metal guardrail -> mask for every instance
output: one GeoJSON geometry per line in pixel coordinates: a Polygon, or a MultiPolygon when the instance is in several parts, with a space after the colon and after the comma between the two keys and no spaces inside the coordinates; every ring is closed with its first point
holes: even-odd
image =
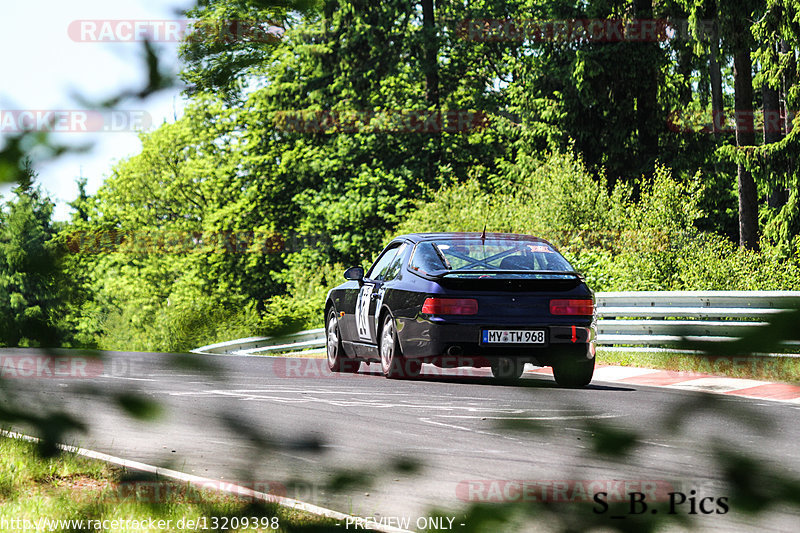
{"type": "Polygon", "coordinates": [[[278,353],[290,351],[320,349],[325,347],[325,328],[319,328],[277,337],[252,337],[234,340],[205,346],[194,349],[191,353],[206,354],[223,354],[246,355],[257,353],[278,353]]]}
{"type": "MultiPolygon", "coordinates": [[[[630,345],[663,346],[673,344],[682,340],[699,341],[728,341],[740,337],[746,332],[767,325],[766,319],[785,310],[800,308],[800,291],[712,291],[706,292],[684,291],[657,291],[651,292],[618,292],[596,293],[596,306],[598,317],[598,345],[630,345]]],[[[786,344],[800,344],[798,341],[787,341],[786,344]]]]}
{"type": "MultiPolygon", "coordinates": [[[[670,346],[682,340],[727,341],[740,337],[744,332],[765,326],[767,317],[786,310],[800,308],[800,291],[655,291],[651,292],[604,292],[595,294],[598,332],[597,343],[603,345],[670,346]]],[[[323,353],[325,348],[325,329],[319,328],[279,337],[252,337],[204,346],[191,351],[203,354],[231,354],[242,355],[292,352],[323,353]]],[[[785,341],[789,345],[800,345],[800,341],[785,341]]]]}

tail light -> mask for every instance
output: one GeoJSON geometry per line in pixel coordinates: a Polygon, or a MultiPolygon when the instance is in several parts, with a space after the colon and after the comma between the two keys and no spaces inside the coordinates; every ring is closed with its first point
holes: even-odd
{"type": "Polygon", "coordinates": [[[478,311],[478,302],[474,299],[433,298],[427,298],[422,307],[422,313],[436,315],[475,315],[478,311]]]}
{"type": "Polygon", "coordinates": [[[594,304],[592,299],[555,299],[550,301],[550,311],[552,315],[570,315],[589,316],[593,315],[594,309],[594,304]]]}

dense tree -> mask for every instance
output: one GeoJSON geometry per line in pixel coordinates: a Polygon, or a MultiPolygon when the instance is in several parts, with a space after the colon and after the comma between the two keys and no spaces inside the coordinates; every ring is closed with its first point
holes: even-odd
{"type": "Polygon", "coordinates": [[[119,289],[124,294],[135,294],[157,288],[157,293],[148,292],[135,297],[143,300],[143,305],[158,306],[170,299],[190,298],[193,292],[231,302],[242,296],[258,302],[276,290],[269,274],[276,268],[281,236],[274,224],[279,208],[257,194],[265,182],[262,176],[252,174],[240,158],[241,132],[232,117],[217,101],[205,100],[189,108],[182,119],[143,136],[143,152],[117,166],[89,207],[82,208],[88,220],[74,221],[72,247],[81,254],[96,254],[95,267],[105,273],[126,272],[152,281],[132,286],[121,279],[120,283],[96,287],[100,294],[119,289]]]}
{"type": "MultiPolygon", "coordinates": [[[[466,183],[488,198],[544,186],[552,154],[580,163],[597,186],[619,199],[657,198],[653,180],[669,166],[678,191],[691,191],[699,211],[676,234],[718,233],[703,242],[717,243],[728,238],[755,249],[761,223],[767,247],[779,245],[782,257],[791,257],[800,228],[797,194],[769,208],[766,198],[795,184],[796,141],[783,117],[781,136],[756,136],[752,113],[724,114],[725,110],[792,108],[797,100],[795,57],[798,35],[794,4],[786,0],[740,3],[718,0],[622,0],[585,4],[556,0],[400,1],[324,0],[317,2],[209,0],[188,13],[201,21],[182,49],[191,103],[184,118],[144,135],[142,153],[118,165],[96,196],[82,198],[66,235],[94,235],[116,252],[67,258],[89,297],[80,302],[86,331],[146,330],[168,348],[173,318],[196,316],[205,304],[225,310],[251,308],[242,324],[261,313],[281,314],[282,304],[299,324],[310,306],[289,304],[279,295],[286,289],[317,295],[319,288],[304,286],[303,272],[314,269],[317,282],[328,275],[321,265],[362,263],[376,252],[392,230],[441,189],[466,183]],[[165,235],[184,235],[182,247],[228,238],[228,252],[165,253],[165,235]],[[584,20],[600,21],[604,34],[597,39],[582,31],[584,20]],[[244,237],[246,253],[231,253],[232,241],[244,237]],[[150,236],[151,250],[136,249],[142,235],[150,236]],[[696,120],[710,106],[709,118],[696,120]]],[[[594,244],[584,231],[616,233],[613,227],[571,210],[540,220],[558,220],[564,227],[541,226],[572,243],[564,231],[579,231],[581,246],[594,244]]],[[[480,201],[468,211],[480,219],[497,221],[497,204],[480,201]]],[[[585,210],[601,204],[596,196],[579,205],[585,210]]],[[[565,193],[525,196],[526,202],[565,193]]]]}
{"type": "Polygon", "coordinates": [[[59,311],[64,307],[65,279],[61,274],[54,237],[56,233],[51,222],[53,203],[43,194],[35,183],[35,173],[27,161],[18,174],[17,186],[13,191],[15,198],[5,204],[5,208],[0,215],[0,343],[6,346],[31,345],[55,345],[62,339],[57,324],[59,311]]]}
{"type": "MultiPolygon", "coordinates": [[[[797,165],[800,148],[797,124],[794,120],[800,99],[800,81],[797,76],[797,51],[800,46],[800,4],[791,0],[767,0],[763,14],[751,30],[758,44],[753,54],[762,68],[755,79],[767,92],[774,91],[778,93],[780,119],[777,124],[771,124],[774,135],[761,146],[727,151],[727,155],[761,177],[762,195],[773,199],[761,215],[768,221],[765,225],[765,235],[768,244],[777,245],[784,256],[791,255],[793,250],[800,249],[800,178],[797,165]]],[[[765,112],[774,105],[774,98],[771,104],[764,103],[765,112]]]]}

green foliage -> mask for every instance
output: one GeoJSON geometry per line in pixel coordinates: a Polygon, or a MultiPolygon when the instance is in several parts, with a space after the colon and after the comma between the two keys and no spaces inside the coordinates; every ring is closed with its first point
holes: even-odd
{"type": "MultiPolygon", "coordinates": [[[[384,2],[207,0],[189,14],[213,25],[233,20],[267,20],[284,28],[281,38],[261,41],[194,40],[182,47],[191,102],[183,118],[143,136],[141,153],[119,164],[96,196],[80,195],[72,222],[56,229],[50,220],[52,208],[23,173],[16,196],[0,217],[0,333],[5,344],[65,343],[129,350],[184,351],[202,344],[257,334],[278,334],[321,325],[325,291],[341,281],[342,264],[363,264],[378,251],[388,233],[433,230],[509,231],[542,235],[556,244],[597,290],[742,289],[796,289],[800,284],[800,261],[797,132],[769,146],[733,148],[731,132],[714,135],[665,129],[670,111],[705,108],[708,98],[708,62],[715,47],[696,42],[596,42],[570,39],[541,42],[466,40],[449,22],[473,19],[693,18],[719,14],[723,32],[719,58],[728,79],[730,52],[753,47],[760,71],[756,83],[783,89],[791,110],[799,95],[795,61],[798,10],[794,2],[633,2],[571,3],[554,0],[384,2]],[[486,121],[469,132],[387,130],[371,119],[353,130],[343,125],[297,131],[286,127],[286,113],[348,112],[415,113],[478,110],[486,121]],[[733,164],[743,165],[759,178],[762,196],[776,185],[794,189],[788,204],[760,209],[765,237],[762,252],[743,251],[727,239],[735,210],[733,164]],[[295,234],[307,243],[300,251],[270,246],[295,234]],[[786,40],[792,54],[774,46],[786,40]]],[[[796,484],[744,456],[719,448],[711,450],[734,488],[732,502],[747,510],[764,510],[769,502],[797,504],[796,484]],[[779,487],[765,493],[752,487],[779,487]]],[[[570,531],[591,528],[579,514],[526,504],[470,508],[466,516],[470,528],[520,530],[536,519],[570,531]]],[[[4,138],[0,147],[0,182],[14,176],[29,147],[43,149],[50,158],[67,150],[36,131],[4,138]]],[[[66,432],[83,426],[66,414],[35,415],[3,406],[2,420],[37,427],[47,439],[41,449],[50,454],[66,432]]],[[[635,434],[592,419],[584,428],[593,438],[585,448],[618,459],[641,444],[635,434]]],[[[91,503],[72,507],[60,496],[57,501],[28,498],[37,516],[67,512],[89,516],[129,514],[128,506],[91,503]]],[[[143,97],[166,86],[154,49],[144,42],[148,79],[144,89],[124,92],[101,105],[112,106],[129,96],[143,97]]],[[[116,405],[136,416],[149,419],[159,412],[145,397],[115,392],[116,405]]],[[[28,494],[14,485],[18,461],[0,461],[0,499],[28,494]]],[[[370,478],[371,471],[333,476],[333,489],[370,478]]],[[[695,399],[664,417],[667,424],[695,410],[695,399]]],[[[660,524],[637,519],[619,528],[653,530],[660,524]]],[[[242,512],[225,506],[202,509],[205,515],[242,512]]],[[[797,315],[788,315],[774,332],[796,327],[797,315]]],[[[707,410],[714,416],[734,416],[728,404],[707,410]]],[[[233,419],[231,429],[248,429],[233,419]]]]}
{"type": "Polygon", "coordinates": [[[143,152],[119,164],[96,196],[80,200],[73,222],[62,230],[60,238],[72,253],[66,259],[68,268],[89,297],[76,301],[79,339],[104,348],[144,350],[180,351],[257,328],[264,300],[279,291],[280,285],[273,280],[272,272],[281,268],[280,232],[276,232],[271,199],[257,192],[265,183],[242,167],[238,157],[243,142],[233,115],[214,99],[206,99],[189,108],[182,119],[142,136],[143,152]]]}
{"type": "Polygon", "coordinates": [[[558,243],[559,235],[584,230],[601,231],[608,226],[607,221],[614,216],[612,204],[603,184],[593,180],[581,161],[568,154],[552,153],[539,160],[529,156],[520,156],[520,162],[509,169],[505,180],[491,184],[474,179],[465,183],[441,189],[430,203],[422,204],[397,227],[396,233],[419,231],[481,231],[485,223],[489,231],[529,232],[546,236],[558,243]]]}
{"type": "Polygon", "coordinates": [[[678,287],[679,262],[687,246],[691,246],[696,233],[693,224],[700,214],[697,205],[700,189],[699,175],[686,185],[674,180],[669,170],[663,167],[656,167],[653,179],[640,182],[641,193],[638,201],[628,203],[624,220],[620,221],[619,239],[615,244],[617,254],[612,263],[618,273],[613,283],[614,290],[667,290],[678,287]]]}
{"type": "Polygon", "coordinates": [[[793,251],[796,256],[800,248],[800,188],[794,187],[791,191],[787,202],[784,206],[780,207],[767,223],[764,232],[764,238],[767,243],[773,246],[782,257],[792,256],[793,251]]]}
{"type": "MultiPolygon", "coordinates": [[[[553,241],[598,290],[763,287],[792,287],[797,275],[798,196],[782,207],[762,208],[763,254],[749,255],[726,240],[736,233],[735,163],[746,161],[762,179],[762,192],[770,190],[766,174],[782,176],[790,187],[797,134],[757,150],[737,151],[730,131],[717,135],[666,128],[674,111],[707,109],[709,97],[709,53],[722,63],[724,105],[732,104],[729,56],[734,47],[750,41],[764,60],[763,83],[773,84],[792,73],[786,57],[761,44],[781,37],[794,44],[790,24],[775,18],[784,2],[769,2],[753,33],[734,42],[731,26],[742,13],[759,12],[760,6],[708,5],[688,2],[577,4],[521,1],[433,2],[435,26],[421,5],[397,0],[376,3],[335,0],[284,2],[209,0],[188,13],[204,28],[181,47],[191,101],[183,118],[142,136],[142,153],[118,164],[96,196],[81,195],[73,221],[60,231],[58,241],[63,248],[88,235],[108,243],[97,253],[69,253],[61,261],[74,282],[59,324],[73,332],[73,344],[111,348],[176,351],[232,337],[318,326],[324,291],[339,280],[340,265],[365,264],[382,248],[388,234],[428,230],[483,230],[533,233],[553,241]],[[715,11],[725,11],[719,52],[699,31],[660,43],[471,38],[460,22],[481,19],[572,19],[629,17],[691,19],[693,28],[715,11]],[[384,125],[408,113],[479,111],[482,121],[466,131],[413,131],[384,125]],[[164,244],[133,246],[130,241],[162,241],[171,234],[184,243],[245,239],[244,250],[172,249],[164,244]],[[282,31],[255,38],[221,32],[228,21],[268,21],[282,31]],[[318,122],[320,117],[358,116],[359,121],[318,122]],[[301,252],[279,246],[295,238],[305,243],[301,252]],[[132,235],[124,247],[112,243],[118,234],[132,235]]],[[[36,316],[35,306],[9,296],[8,301],[36,316]]]]}
{"type": "Polygon", "coordinates": [[[416,231],[481,231],[485,223],[489,231],[508,231],[533,234],[551,240],[598,291],[621,290],[789,290],[800,286],[800,255],[785,260],[773,249],[757,252],[741,250],[723,236],[698,230],[694,225],[703,213],[698,206],[703,190],[700,174],[685,183],[674,178],[667,167],[657,166],[652,178],[639,181],[639,199],[633,200],[629,189],[620,185],[611,192],[593,180],[580,160],[567,154],[553,153],[543,161],[523,158],[513,174],[515,181],[503,187],[485,188],[473,181],[443,189],[435,194],[432,201],[425,203],[396,229],[397,233],[416,231]]]}
{"type": "Polygon", "coordinates": [[[344,268],[340,265],[316,265],[303,254],[297,254],[290,267],[278,276],[287,284],[287,294],[274,296],[269,301],[260,325],[260,334],[276,335],[324,326],[324,305],[327,292],[344,281],[342,275],[344,268]]]}
{"type": "Polygon", "coordinates": [[[138,300],[120,301],[121,308],[101,317],[98,344],[100,348],[112,350],[149,351],[184,353],[199,346],[236,338],[251,336],[258,331],[260,320],[253,304],[243,304],[242,309],[223,304],[209,297],[195,296],[189,301],[184,301],[150,304],[143,310],[138,300]]]}
{"type": "Polygon", "coordinates": [[[68,289],[59,261],[51,219],[53,204],[34,183],[35,175],[27,163],[18,173],[18,186],[14,189],[15,199],[6,203],[0,215],[0,344],[8,346],[58,345],[64,333],[56,324],[64,306],[68,289]]]}

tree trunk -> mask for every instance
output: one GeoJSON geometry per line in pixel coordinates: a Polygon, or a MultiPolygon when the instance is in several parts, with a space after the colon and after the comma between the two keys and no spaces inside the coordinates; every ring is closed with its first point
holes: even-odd
{"type": "Polygon", "coordinates": [[[782,39],[781,44],[781,53],[786,54],[790,54],[786,71],[784,73],[782,82],[783,86],[782,90],[783,100],[784,131],[788,136],[792,127],[792,118],[790,115],[791,111],[788,107],[788,92],[795,80],[796,70],[796,64],[795,53],[786,41],[782,39]]]}
{"type": "MultiPolygon", "coordinates": [[[[765,83],[762,88],[763,111],[764,121],[763,140],[764,144],[776,143],[782,139],[782,134],[783,126],[781,118],[781,113],[779,97],[779,92],[765,83]]],[[[778,208],[785,204],[783,193],[784,188],[782,183],[772,183],[768,203],[769,207],[778,208]]]]}
{"type": "Polygon", "coordinates": [[[426,97],[429,105],[439,108],[439,87],[438,64],[438,47],[435,23],[434,0],[422,0],[423,27],[424,37],[424,66],[426,89],[426,97]]]}
{"type": "Polygon", "coordinates": [[[781,112],[779,100],[779,94],[777,90],[770,87],[765,83],[762,90],[764,121],[763,142],[766,144],[777,142],[781,140],[782,136],[781,112]]]}
{"type": "MultiPolygon", "coordinates": [[[[639,63],[641,75],[636,98],[636,117],[639,143],[641,170],[649,175],[652,171],[651,166],[658,154],[658,129],[662,124],[657,124],[658,110],[657,94],[658,88],[658,68],[657,59],[660,53],[659,45],[655,42],[636,43],[641,50],[639,63]]],[[[634,0],[635,16],[639,19],[653,19],[653,14],[652,0],[634,0]]]]}
{"type": "MultiPolygon", "coordinates": [[[[435,11],[434,0],[421,0],[423,19],[423,66],[425,77],[426,100],[429,107],[440,113],[439,119],[443,127],[445,119],[441,114],[440,105],[438,59],[438,40],[435,19],[435,11]]],[[[427,168],[429,180],[436,180],[441,156],[441,132],[436,132],[432,138],[427,158],[427,168]]]]}
{"type": "MultiPolygon", "coordinates": [[[[781,39],[780,46],[780,53],[788,55],[787,67],[782,77],[782,89],[780,94],[781,98],[780,105],[782,110],[784,123],[783,126],[783,132],[786,136],[791,132],[793,115],[788,104],[788,98],[789,90],[796,81],[797,77],[797,63],[794,49],[792,49],[787,41],[781,39]]],[[[782,206],[787,203],[791,193],[790,188],[790,183],[788,177],[782,192],[782,206]]],[[[795,166],[795,159],[789,156],[788,167],[786,170],[786,177],[793,175],[795,166]]]]}
{"type": "Polygon", "coordinates": [[[711,41],[711,53],[709,69],[711,88],[712,112],[713,130],[718,141],[724,125],[724,110],[722,86],[722,77],[720,64],[718,60],[719,54],[719,43],[718,36],[713,35],[711,41]]]}
{"type": "MultiPolygon", "coordinates": [[[[691,79],[693,67],[693,56],[692,49],[687,46],[683,46],[678,51],[678,57],[677,68],[681,75],[683,75],[686,80],[691,79]]],[[[685,109],[693,100],[692,87],[690,84],[682,84],[679,88],[678,98],[681,106],[685,109]]]]}
{"type": "MultiPolygon", "coordinates": [[[[753,111],[752,63],[749,48],[744,45],[734,52],[734,94],[736,126],[736,137],[737,147],[753,146],[755,142],[753,111]]],[[[757,193],[752,173],[743,166],[737,165],[737,175],[739,199],[739,216],[740,246],[753,250],[758,249],[758,216],[757,193]]]]}

